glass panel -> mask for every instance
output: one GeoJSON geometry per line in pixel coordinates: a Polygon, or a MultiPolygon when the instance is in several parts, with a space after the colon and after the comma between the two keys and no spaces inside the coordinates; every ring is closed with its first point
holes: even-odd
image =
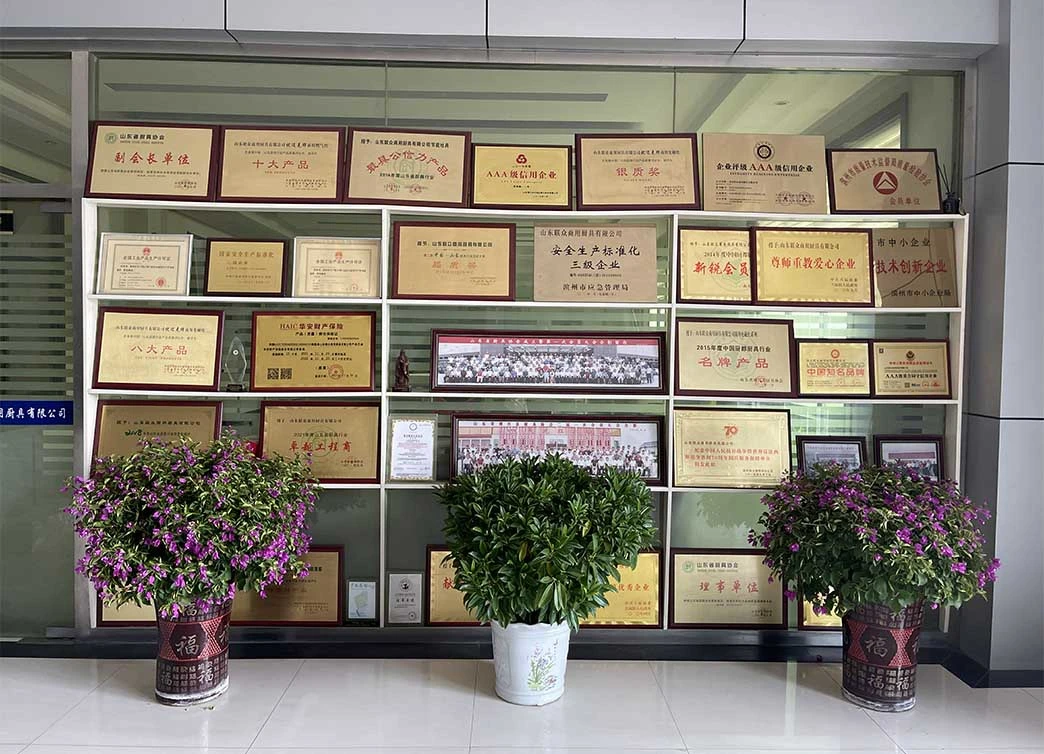
{"type": "Polygon", "coordinates": [[[67,56],[59,58],[29,57],[0,57],[0,183],[46,183],[69,184],[71,179],[71,62],[67,56]]]}

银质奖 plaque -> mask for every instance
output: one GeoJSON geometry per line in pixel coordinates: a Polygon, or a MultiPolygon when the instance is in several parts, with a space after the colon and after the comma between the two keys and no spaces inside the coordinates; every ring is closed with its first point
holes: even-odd
{"type": "Polygon", "coordinates": [[[678,301],[684,303],[715,303],[723,301],[750,303],[752,299],[750,264],[750,232],[745,229],[741,230],[724,228],[679,228],[679,242],[678,301]]]}
{"type": "Polygon", "coordinates": [[[874,356],[873,365],[874,397],[896,397],[949,398],[951,392],[948,342],[944,340],[917,340],[901,341],[873,340],[872,347],[874,356]]]}
{"type": "Polygon", "coordinates": [[[393,227],[393,245],[392,296],[398,298],[423,299],[460,299],[515,300],[515,224],[456,223],[450,222],[396,222],[393,227]]]}
{"type": "Polygon", "coordinates": [[[798,382],[799,394],[803,396],[848,397],[869,397],[871,392],[871,365],[869,340],[797,340],[798,382]]]}
{"type": "Polygon", "coordinates": [[[657,230],[655,226],[599,225],[535,225],[534,230],[534,301],[579,301],[656,302],[658,298],[657,285],[657,230]]]}
{"type": "Polygon", "coordinates": [[[670,209],[700,209],[700,194],[697,164],[697,143],[695,134],[623,134],[611,135],[577,134],[576,138],[577,208],[583,210],[670,209]]]}
{"type": "Polygon", "coordinates": [[[128,234],[103,232],[100,236],[98,274],[96,289],[97,294],[120,294],[162,296],[189,295],[189,277],[193,238],[191,234],[128,234]]]}
{"type": "Polygon", "coordinates": [[[838,214],[878,213],[889,214],[941,213],[941,196],[938,175],[936,149],[827,149],[827,162],[832,212],[838,214]]]}
{"type": "Polygon", "coordinates": [[[279,296],[283,295],[287,264],[286,241],[275,240],[209,239],[207,246],[207,254],[204,281],[204,294],[209,295],[236,296],[260,296],[264,295],[279,296]]]}
{"type": "Polygon", "coordinates": [[[675,390],[681,395],[761,396],[789,397],[794,395],[793,323],[789,320],[719,318],[695,319],[679,318],[677,324],[677,340],[678,358],[675,390]]]}
{"type": "Polygon", "coordinates": [[[661,624],[661,554],[657,552],[640,552],[635,567],[619,566],[620,580],[611,580],[612,585],[616,587],[616,592],[608,592],[604,595],[609,604],[597,610],[592,616],[581,621],[582,626],[609,627],[639,627],[658,628],[661,624]]]}
{"type": "Polygon", "coordinates": [[[949,226],[928,228],[882,228],[873,230],[874,276],[877,306],[904,308],[933,307],[958,307],[955,249],[953,227],[949,226]]]}
{"type": "Polygon", "coordinates": [[[344,129],[336,127],[302,129],[290,127],[245,128],[225,126],[221,130],[221,159],[218,199],[228,201],[339,202],[343,189],[343,174],[344,129]]]}
{"type": "Polygon", "coordinates": [[[480,624],[471,614],[464,605],[464,594],[453,586],[456,572],[453,560],[443,562],[450,553],[444,548],[429,546],[427,552],[426,572],[428,587],[428,598],[425,608],[425,625],[476,626],[480,624]]]}
{"type": "Polygon", "coordinates": [[[255,592],[240,591],[233,600],[231,623],[242,625],[298,625],[333,626],[341,624],[343,612],[343,547],[312,546],[305,559],[308,563],[308,574],[295,579],[287,579],[281,584],[268,587],[267,597],[262,598],[255,592]]]}
{"type": "Polygon", "coordinates": [[[286,403],[264,402],[261,408],[261,427],[259,444],[262,455],[276,454],[289,457],[300,454],[310,456],[312,473],[323,483],[374,483],[378,481],[379,457],[379,406],[375,404],[323,402],[291,402],[286,403]]]}
{"type": "Polygon", "coordinates": [[[524,209],[570,209],[572,181],[572,148],[567,146],[485,145],[472,145],[471,207],[479,208],[524,209]]]}
{"type": "Polygon", "coordinates": [[[674,485],[682,487],[735,488],[769,488],[775,486],[791,467],[789,410],[748,409],[687,408],[674,411],[674,485]]]}
{"type": "Polygon", "coordinates": [[[744,629],[786,628],[786,604],[781,581],[772,577],[772,570],[762,562],[766,551],[749,549],[679,549],[671,550],[672,581],[669,625],[673,628],[721,628],[744,629]]]}
{"type": "Polygon", "coordinates": [[[346,201],[350,203],[415,204],[433,206],[464,207],[467,201],[470,151],[470,132],[463,132],[349,128],[347,195],[346,201]]]}
{"type": "Polygon", "coordinates": [[[98,402],[93,453],[94,458],[131,455],[138,451],[142,441],[156,439],[166,442],[173,442],[183,437],[204,444],[211,442],[218,436],[221,426],[222,404],[218,402],[190,401],[141,401],[103,400],[98,402]]]}
{"type": "Polygon", "coordinates": [[[294,241],[293,295],[299,297],[377,298],[379,294],[380,238],[368,238],[297,237],[294,241]]]}
{"type": "Polygon", "coordinates": [[[754,238],[755,303],[838,306],[873,306],[872,261],[870,231],[853,229],[782,229],[756,228],[752,230],[754,238]]]}

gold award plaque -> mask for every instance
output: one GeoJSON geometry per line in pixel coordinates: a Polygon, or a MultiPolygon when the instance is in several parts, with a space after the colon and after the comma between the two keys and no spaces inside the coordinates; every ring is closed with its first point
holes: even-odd
{"type": "Polygon", "coordinates": [[[468,611],[464,604],[464,594],[453,586],[455,575],[455,567],[452,561],[443,564],[444,558],[449,554],[448,550],[431,548],[428,552],[428,590],[427,625],[479,625],[475,618],[468,611]]]}
{"type": "Polygon", "coordinates": [[[464,132],[435,132],[349,129],[349,162],[346,200],[353,202],[416,204],[443,206],[464,206],[466,198],[466,165],[471,134],[464,132]]]}
{"type": "Polygon", "coordinates": [[[513,300],[514,296],[515,225],[476,224],[396,223],[394,227],[394,245],[393,296],[404,298],[513,300]]]}
{"type": "Polygon", "coordinates": [[[598,225],[535,225],[534,230],[534,301],[585,301],[598,300],[628,302],[657,302],[657,230],[655,226],[598,225]]]}
{"type": "Polygon", "coordinates": [[[121,294],[161,296],[170,295],[189,295],[189,272],[192,249],[192,234],[125,234],[103,232],[101,236],[99,250],[99,266],[96,293],[101,294],[121,294]]]}
{"type": "Polygon", "coordinates": [[[873,306],[873,296],[869,231],[804,229],[785,230],[756,228],[754,232],[755,256],[755,298],[758,303],[780,303],[873,306]]]}
{"type": "Polygon", "coordinates": [[[207,264],[205,274],[204,292],[208,295],[281,295],[283,291],[286,265],[286,245],[284,241],[230,240],[212,240],[208,243],[207,264]]]}
{"type": "Polygon", "coordinates": [[[284,404],[266,403],[262,405],[262,425],[260,437],[261,452],[267,455],[273,453],[289,457],[299,454],[310,456],[312,473],[323,483],[375,483],[378,479],[379,405],[293,402],[284,404]]]}
{"type": "Polygon", "coordinates": [[[790,447],[789,412],[785,410],[755,410],[677,409],[674,416],[675,485],[683,487],[766,488],[774,486],[790,469],[790,447]]]}
{"type": "Polygon", "coordinates": [[[894,149],[857,149],[853,150],[828,150],[832,212],[837,213],[929,213],[942,211],[936,150],[894,149]]]}
{"type": "Polygon", "coordinates": [[[792,323],[788,320],[747,320],[721,318],[717,319],[679,319],[677,337],[679,357],[677,387],[679,393],[702,395],[771,395],[788,398],[794,391],[792,353],[792,323]]]}
{"type": "Polygon", "coordinates": [[[250,129],[223,127],[219,199],[249,200],[338,201],[341,184],[343,130],[339,128],[316,130],[278,129],[250,129]]]}
{"type": "Polygon", "coordinates": [[[374,339],[375,315],[371,312],[328,312],[254,312],[251,375],[251,390],[370,391],[373,385],[374,339]]]}
{"type": "Polygon", "coordinates": [[[874,341],[874,395],[882,397],[916,396],[923,397],[946,398],[950,396],[949,353],[947,341],[874,341]]]}
{"type": "Polygon", "coordinates": [[[804,599],[801,604],[801,619],[799,623],[799,628],[804,629],[816,629],[820,630],[829,629],[840,629],[842,626],[842,618],[833,612],[822,614],[816,613],[814,604],[804,599]]]}
{"type": "Polygon", "coordinates": [[[870,396],[871,389],[870,366],[870,347],[868,342],[862,341],[851,342],[841,341],[799,341],[797,342],[798,356],[799,393],[803,395],[870,396]]]}
{"type": "Polygon", "coordinates": [[[660,604],[660,554],[656,552],[643,552],[638,555],[636,567],[631,568],[624,566],[618,569],[621,577],[619,581],[611,580],[617,591],[604,594],[609,604],[597,610],[593,616],[580,623],[585,626],[647,626],[652,627],[661,625],[660,604]]]}
{"type": "Polygon", "coordinates": [[[131,624],[138,625],[151,625],[156,623],[156,613],[154,607],[150,602],[140,606],[132,602],[124,604],[118,607],[103,603],[99,599],[98,604],[97,622],[98,626],[131,624]]]}
{"type": "Polygon", "coordinates": [[[880,307],[914,308],[923,307],[958,307],[954,238],[952,226],[941,228],[890,228],[873,230],[873,240],[876,304],[880,307]]]}
{"type": "Polygon", "coordinates": [[[308,575],[294,579],[288,579],[282,584],[269,587],[266,598],[262,598],[255,592],[238,592],[233,601],[231,619],[232,623],[283,624],[324,624],[335,625],[341,623],[341,565],[342,555],[339,550],[323,550],[313,549],[307,555],[308,575]]]}
{"type": "Polygon", "coordinates": [[[297,237],[294,242],[294,277],[293,285],[294,297],[310,297],[375,298],[379,295],[380,238],[358,238],[297,237]]]}
{"type": "Polygon", "coordinates": [[[173,442],[182,437],[205,444],[213,441],[220,426],[221,404],[196,402],[145,402],[141,401],[125,402],[114,401],[99,403],[95,443],[93,454],[95,458],[132,455],[139,450],[139,442],[148,439],[158,439],[164,442],[173,442]]]}
{"type": "Polygon", "coordinates": [[[569,209],[571,201],[571,147],[548,147],[517,145],[474,145],[472,169],[472,206],[480,208],[530,208],[569,209]]]}
{"type": "Polygon", "coordinates": [[[772,571],[762,562],[765,552],[719,551],[708,550],[701,552],[674,551],[672,559],[673,598],[671,627],[718,627],[745,628],[784,627],[786,620],[781,580],[772,578],[772,571]]]}
{"type": "Polygon", "coordinates": [[[215,143],[215,128],[207,126],[169,126],[100,122],[96,124],[88,174],[87,196],[136,197],[200,200],[211,198],[213,187],[213,154],[215,143]]]}
{"type": "Polygon", "coordinates": [[[746,230],[681,228],[679,232],[679,300],[683,302],[705,302],[728,301],[750,303],[752,299],[750,267],[750,233],[746,230]]]}
{"type": "Polygon", "coordinates": [[[825,150],[825,137],[813,135],[787,135],[704,133],[702,137],[704,174],[704,209],[709,211],[774,212],[797,214],[826,214],[828,210],[825,150]]]}
{"type": "Polygon", "coordinates": [[[665,135],[594,136],[576,135],[578,187],[577,192],[578,209],[637,209],[648,208],[679,209],[699,209],[699,190],[696,172],[696,142],[693,134],[669,134],[665,135]]]}

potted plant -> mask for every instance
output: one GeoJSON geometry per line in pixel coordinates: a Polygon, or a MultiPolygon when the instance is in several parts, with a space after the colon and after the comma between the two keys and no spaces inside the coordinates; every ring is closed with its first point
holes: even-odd
{"type": "Polygon", "coordinates": [[[193,704],[216,697],[227,689],[228,626],[232,600],[237,590],[256,590],[263,598],[267,587],[307,573],[304,557],[310,544],[304,520],[315,505],[317,488],[305,458],[257,458],[251,444],[228,431],[207,447],[186,439],[170,443],[145,440],[136,454],[98,459],[88,477],[73,477],[66,488],[72,492],[72,504],[65,510],[73,517],[75,532],[84,540],[85,550],[75,570],[90,579],[103,602],[116,606],[131,602],[156,608],[158,635],[156,698],[164,704],[193,704]]]}
{"type": "Polygon", "coordinates": [[[580,621],[608,603],[604,595],[613,590],[612,581],[619,578],[619,565],[635,566],[639,552],[649,546],[655,535],[648,488],[638,475],[609,468],[597,476],[557,455],[508,461],[454,478],[442,487],[438,495],[447,510],[444,534],[456,572],[454,586],[464,593],[464,604],[479,621],[491,623],[497,695],[509,702],[542,706],[562,696],[570,630],[577,630],[580,621]]]}
{"type": "Polygon", "coordinates": [[[844,646],[843,693],[853,703],[880,711],[902,711],[914,707],[917,653],[924,607],[955,606],[985,592],[986,585],[995,580],[999,562],[987,555],[979,528],[990,514],[963,496],[954,482],[933,480],[899,464],[850,470],[832,463],[788,476],[762,500],[767,505],[758,522],[764,531],[750,533],[750,543],[767,549],[765,562],[784,583],[793,585],[786,596],[811,601],[818,613],[834,612],[842,617],[844,646]]]}

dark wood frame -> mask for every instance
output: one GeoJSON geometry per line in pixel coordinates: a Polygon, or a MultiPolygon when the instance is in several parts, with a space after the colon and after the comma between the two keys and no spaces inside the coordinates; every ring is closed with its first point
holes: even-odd
{"type": "Polygon", "coordinates": [[[752,248],[753,238],[749,228],[728,227],[722,226],[678,226],[677,233],[678,254],[674,272],[675,282],[676,302],[684,304],[690,303],[711,304],[727,308],[737,305],[741,306],[754,305],[754,271],[752,257],[752,248]],[[747,257],[751,287],[750,298],[745,300],[682,298],[682,277],[683,273],[682,264],[681,240],[683,231],[701,231],[743,233],[747,235],[747,257]]]}
{"type": "Polygon", "coordinates": [[[610,629],[614,630],[623,629],[645,630],[654,629],[662,629],[665,601],[666,597],[664,592],[665,580],[665,574],[664,570],[665,560],[662,548],[650,548],[639,551],[639,556],[646,554],[656,554],[658,563],[658,591],[657,622],[653,624],[630,624],[620,623],[614,624],[592,623],[581,620],[579,626],[591,629],[610,629]]]}
{"type": "Polygon", "coordinates": [[[576,134],[574,138],[575,143],[576,199],[577,209],[581,211],[596,210],[614,211],[619,210],[659,210],[688,211],[699,210],[702,205],[699,164],[699,142],[697,133],[640,133],[576,134]],[[588,204],[583,201],[582,143],[583,139],[667,139],[669,138],[691,140],[692,145],[694,192],[694,203],[689,203],[619,204],[588,204]]]}
{"type": "Polygon", "coordinates": [[[882,443],[887,442],[930,442],[935,444],[939,463],[939,481],[946,479],[945,437],[938,435],[874,435],[875,462],[879,465],[883,465],[882,452],[882,443]]]}
{"type": "MultiPolygon", "coordinates": [[[[672,432],[678,412],[704,411],[712,411],[745,412],[750,413],[759,412],[782,413],[786,414],[787,426],[788,444],[785,455],[787,459],[789,470],[793,471],[791,442],[793,441],[791,415],[791,410],[787,408],[751,408],[739,406],[724,406],[686,405],[675,405],[672,415],[672,432]]],[[[674,476],[671,480],[672,486],[679,490],[684,491],[707,489],[730,489],[749,490],[770,489],[775,483],[767,487],[731,486],[679,485],[676,479],[679,466],[673,465],[674,476]]],[[[678,448],[676,444],[672,446],[672,453],[678,453],[678,448]]]]}
{"type": "Polygon", "coordinates": [[[871,394],[873,398],[881,400],[893,400],[899,402],[909,402],[911,398],[915,399],[919,402],[929,403],[933,401],[952,400],[953,391],[952,356],[948,338],[928,339],[920,339],[916,338],[906,339],[871,338],[871,353],[872,371],[871,394]],[[872,349],[879,343],[908,343],[916,345],[943,343],[946,347],[946,367],[947,383],[945,396],[941,394],[933,395],[906,394],[900,395],[878,395],[876,387],[876,355],[872,349]]]}
{"type": "Polygon", "coordinates": [[[468,200],[468,205],[473,208],[519,210],[558,210],[567,211],[572,209],[573,183],[573,146],[530,144],[525,145],[517,144],[506,144],[472,143],[470,147],[471,151],[468,200]],[[476,203],[474,196],[477,162],[477,150],[482,147],[495,147],[520,150],[531,149],[558,149],[565,150],[567,155],[566,164],[566,201],[565,205],[549,204],[496,204],[476,203]]]}
{"type": "Polygon", "coordinates": [[[91,387],[95,389],[123,389],[134,390],[179,391],[186,390],[215,391],[219,389],[221,377],[221,353],[224,319],[224,310],[180,309],[176,310],[153,308],[123,307],[103,307],[98,312],[91,387]],[[190,384],[101,382],[97,379],[103,344],[103,331],[105,316],[108,312],[128,314],[148,314],[171,315],[190,317],[194,316],[217,317],[216,341],[214,345],[214,377],[212,383],[202,384],[190,384]]]}
{"type": "MultiPolygon", "coordinates": [[[[190,233],[179,234],[155,233],[145,233],[141,234],[107,231],[103,231],[98,234],[98,249],[93,278],[94,292],[103,295],[102,287],[104,268],[110,252],[107,250],[105,241],[120,236],[176,236],[188,239],[187,254],[184,260],[185,266],[185,285],[172,292],[155,291],[145,294],[134,294],[138,295],[147,295],[159,300],[190,295],[191,287],[191,275],[194,235],[190,233]]],[[[144,245],[148,242],[138,242],[144,245]]]]}
{"type": "Polygon", "coordinates": [[[673,577],[675,556],[688,554],[701,555],[739,555],[763,558],[768,550],[757,548],[671,548],[668,566],[671,570],[670,592],[668,610],[668,629],[722,629],[745,630],[786,630],[788,621],[787,601],[781,580],[776,579],[774,583],[778,585],[781,592],[781,619],[779,623],[736,623],[732,624],[704,623],[680,623],[675,620],[675,603],[676,581],[673,577]]]}
{"type": "Polygon", "coordinates": [[[471,131],[461,131],[375,127],[371,128],[355,127],[348,127],[345,163],[346,167],[344,173],[345,177],[342,202],[349,204],[371,204],[463,208],[467,207],[470,189],[471,131]],[[352,165],[353,136],[355,132],[378,133],[416,134],[464,137],[461,188],[461,197],[459,201],[447,202],[436,202],[421,200],[397,200],[384,197],[372,197],[354,198],[348,195],[352,165]]]}
{"type": "Polygon", "coordinates": [[[870,464],[866,440],[865,436],[855,435],[796,435],[794,441],[796,446],[799,470],[805,471],[804,443],[829,443],[858,444],[861,456],[861,467],[870,464]]]}
{"type": "Polygon", "coordinates": [[[726,326],[733,323],[752,325],[785,325],[788,331],[790,391],[724,391],[684,388],[680,387],[680,359],[675,360],[674,386],[675,396],[718,396],[759,398],[770,397],[796,397],[798,393],[798,377],[796,369],[797,356],[793,320],[760,319],[754,318],[723,318],[677,317],[674,332],[676,350],[680,349],[680,327],[682,323],[720,324],[726,326]]]}
{"type": "Polygon", "coordinates": [[[393,225],[390,278],[391,290],[391,298],[398,298],[414,300],[467,300],[490,301],[514,301],[516,294],[516,240],[517,226],[513,223],[495,223],[436,221],[395,221],[393,225]],[[507,229],[509,233],[509,290],[506,296],[453,296],[430,294],[399,294],[400,255],[400,232],[402,227],[435,227],[480,228],[487,229],[492,228],[507,229]]]}
{"type": "Polygon", "coordinates": [[[345,190],[346,178],[345,165],[341,157],[344,153],[345,137],[345,127],[325,126],[303,126],[237,125],[231,126],[221,126],[218,136],[218,173],[215,200],[219,202],[262,202],[312,204],[340,203],[345,190]],[[338,136],[336,151],[334,198],[322,199],[309,197],[249,196],[223,195],[223,170],[225,154],[225,137],[229,131],[281,131],[304,132],[336,132],[338,136]]]}
{"type": "Polygon", "coordinates": [[[208,125],[162,122],[141,122],[97,120],[90,122],[89,154],[86,175],[84,196],[88,198],[109,198],[124,199],[145,198],[149,199],[204,202],[212,201],[216,198],[219,166],[218,155],[218,126],[208,125]],[[196,196],[153,194],[111,193],[95,192],[91,190],[93,168],[95,161],[95,147],[98,130],[102,126],[123,126],[141,128],[178,128],[211,130],[211,153],[209,157],[209,168],[206,196],[196,196]]]}
{"type": "Polygon", "coordinates": [[[839,632],[843,630],[843,626],[821,626],[807,625],[804,620],[804,608],[803,604],[804,600],[800,597],[795,601],[797,606],[797,629],[800,631],[825,632],[839,632]]]}
{"type": "Polygon", "coordinates": [[[829,199],[829,213],[837,215],[871,215],[916,214],[944,214],[942,208],[942,193],[937,150],[933,148],[916,149],[912,148],[880,149],[862,148],[827,148],[826,153],[826,163],[829,199]],[[836,152],[880,153],[884,152],[903,153],[911,152],[920,153],[931,153],[935,162],[936,170],[936,183],[939,205],[938,209],[927,209],[919,207],[915,209],[857,210],[835,210],[835,197],[834,170],[832,155],[836,152]]]}
{"type": "Polygon", "coordinates": [[[137,406],[141,407],[168,406],[215,407],[215,418],[213,436],[213,440],[217,439],[221,432],[222,425],[223,405],[222,401],[204,400],[124,400],[102,399],[97,402],[95,417],[95,423],[91,456],[92,460],[96,458],[99,445],[102,423],[103,408],[107,406],[137,406]]]}
{"type": "Polygon", "coordinates": [[[370,318],[370,351],[369,362],[371,366],[369,384],[364,387],[301,387],[297,386],[277,387],[267,386],[259,389],[264,392],[311,392],[318,393],[341,392],[374,392],[375,379],[373,366],[376,358],[376,311],[362,311],[327,309],[329,310],[287,311],[252,311],[251,327],[250,391],[258,391],[256,384],[256,366],[257,352],[256,343],[257,321],[259,317],[276,316],[325,317],[338,316],[336,317],[362,316],[370,318]]]}
{"type": "Polygon", "coordinates": [[[663,415],[629,415],[606,414],[581,415],[499,413],[451,413],[450,478],[456,477],[457,444],[459,437],[459,420],[490,421],[555,421],[567,423],[574,422],[612,422],[629,423],[645,422],[655,424],[657,429],[658,473],[655,478],[643,479],[649,487],[664,486],[667,466],[665,438],[665,424],[663,415]]]}
{"type": "Polygon", "coordinates": [[[750,265],[753,303],[760,306],[856,308],[874,308],[875,304],[874,266],[872,233],[870,229],[850,228],[808,227],[773,227],[755,226],[750,228],[751,239],[750,246],[750,265]],[[764,301],[760,299],[757,253],[757,235],[758,231],[769,232],[846,233],[861,234],[865,236],[868,256],[868,282],[869,296],[868,301],[854,302],[802,301],[764,301]]]}
{"type": "Polygon", "coordinates": [[[288,277],[288,268],[289,258],[287,241],[279,239],[230,238],[207,238],[206,253],[204,267],[204,280],[203,287],[204,295],[246,297],[269,296],[273,298],[278,298],[286,296],[286,285],[288,277]],[[280,244],[283,261],[280,266],[280,289],[278,293],[260,292],[220,291],[210,289],[210,265],[212,258],[212,246],[216,243],[227,243],[235,243],[280,244]]]}
{"type": "Polygon", "coordinates": [[[870,398],[873,392],[874,378],[872,344],[870,339],[857,338],[853,339],[804,338],[795,340],[796,356],[796,365],[797,379],[795,387],[797,395],[801,397],[832,398],[870,398]],[[801,347],[802,343],[834,343],[842,345],[863,344],[867,347],[867,372],[869,383],[869,389],[867,393],[808,393],[801,391],[801,347]]]}
{"type": "Polygon", "coordinates": [[[430,391],[435,392],[465,392],[500,393],[506,392],[543,393],[585,393],[626,395],[631,394],[666,395],[668,382],[664,372],[667,367],[666,348],[666,334],[662,332],[642,333],[567,331],[560,332],[441,329],[436,328],[431,330],[430,373],[430,391]],[[653,389],[622,385],[611,385],[604,389],[599,386],[540,386],[523,384],[499,383],[453,386],[437,385],[439,339],[443,336],[513,337],[550,338],[618,338],[645,339],[656,341],[658,350],[660,385],[653,389]]]}
{"type": "Polygon", "coordinates": [[[431,622],[431,563],[432,553],[439,552],[445,552],[449,554],[448,548],[444,545],[436,545],[428,544],[426,550],[423,587],[426,593],[422,613],[423,626],[446,627],[472,627],[486,625],[478,621],[461,621],[431,622]]]}

